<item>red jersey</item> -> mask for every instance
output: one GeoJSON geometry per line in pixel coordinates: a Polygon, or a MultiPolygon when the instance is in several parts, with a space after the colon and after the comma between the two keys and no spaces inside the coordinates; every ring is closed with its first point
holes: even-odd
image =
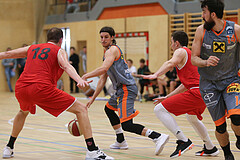
{"type": "Polygon", "coordinates": [[[192,65],[191,60],[191,50],[185,47],[182,48],[186,51],[186,55],[187,55],[185,64],[180,68],[177,66],[176,68],[178,76],[182,84],[188,89],[195,88],[199,87],[199,78],[200,76],[198,72],[198,68],[197,67],[192,65]]]}
{"type": "Polygon", "coordinates": [[[41,44],[33,45],[30,46],[27,52],[27,59],[25,67],[23,72],[17,82],[18,85],[24,87],[23,83],[27,85],[29,84],[36,83],[42,83],[56,86],[58,80],[61,76],[62,75],[64,70],[59,65],[57,56],[59,51],[62,48],[50,42],[49,43],[45,43],[41,44]],[[18,84],[21,83],[21,85],[18,84]]]}

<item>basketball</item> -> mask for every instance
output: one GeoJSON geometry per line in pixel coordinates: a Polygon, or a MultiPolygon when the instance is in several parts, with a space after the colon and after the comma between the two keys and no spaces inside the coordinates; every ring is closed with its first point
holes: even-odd
{"type": "Polygon", "coordinates": [[[78,121],[75,119],[74,119],[70,121],[68,125],[68,130],[71,135],[76,136],[81,136],[82,135],[81,131],[79,127],[78,121]]]}

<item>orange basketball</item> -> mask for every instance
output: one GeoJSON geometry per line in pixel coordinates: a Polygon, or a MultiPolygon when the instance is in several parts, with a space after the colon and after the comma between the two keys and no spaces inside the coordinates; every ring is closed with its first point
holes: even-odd
{"type": "Polygon", "coordinates": [[[75,119],[74,119],[70,121],[68,125],[68,130],[71,135],[76,136],[81,136],[82,134],[77,120],[75,119]]]}

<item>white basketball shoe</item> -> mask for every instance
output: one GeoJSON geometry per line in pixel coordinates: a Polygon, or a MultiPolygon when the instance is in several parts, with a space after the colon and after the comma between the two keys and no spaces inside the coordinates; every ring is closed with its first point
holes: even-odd
{"type": "Polygon", "coordinates": [[[85,160],[114,160],[114,158],[107,155],[102,151],[100,150],[97,150],[93,151],[87,151],[85,160]]]}
{"type": "Polygon", "coordinates": [[[9,148],[11,147],[5,146],[5,148],[3,150],[3,156],[1,157],[5,158],[9,158],[14,157],[14,154],[13,149],[9,148]]]}
{"type": "Polygon", "coordinates": [[[120,143],[116,141],[116,142],[110,145],[110,149],[119,149],[124,150],[128,149],[128,145],[125,139],[124,141],[120,143]]]}
{"type": "Polygon", "coordinates": [[[160,136],[152,141],[156,144],[156,146],[155,155],[159,155],[162,151],[165,145],[169,140],[169,135],[163,134],[161,132],[161,136],[160,136]]]}

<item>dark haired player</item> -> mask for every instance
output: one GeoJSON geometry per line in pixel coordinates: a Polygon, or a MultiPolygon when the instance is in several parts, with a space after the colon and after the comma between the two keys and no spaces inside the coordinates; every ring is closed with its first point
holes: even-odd
{"type": "Polygon", "coordinates": [[[182,31],[177,31],[172,34],[171,41],[171,47],[174,52],[173,56],[170,60],[165,62],[155,74],[147,76],[143,76],[143,78],[154,79],[168,72],[171,68],[176,67],[177,73],[179,78],[182,84],[165,97],[156,98],[154,103],[157,104],[154,109],[154,111],[159,120],[176,136],[177,140],[177,145],[176,150],[169,156],[172,158],[180,156],[186,151],[192,148],[193,144],[191,140],[186,137],[180,129],[177,123],[170,113],[171,113],[177,116],[179,115],[186,114],[187,119],[200,137],[204,141],[204,146],[202,151],[196,152],[195,156],[214,156],[218,155],[219,151],[213,144],[211,141],[206,128],[200,120],[203,120],[201,115],[204,111],[206,107],[200,93],[199,88],[199,75],[196,66],[191,65],[191,51],[186,47],[188,44],[188,37],[186,33],[182,31]]]}
{"type": "Polygon", "coordinates": [[[230,21],[223,20],[224,3],[220,0],[204,0],[201,5],[202,11],[202,17],[205,23],[197,28],[192,48],[192,64],[198,67],[198,69],[200,76],[200,91],[202,96],[216,126],[215,135],[223,151],[226,160],[233,160],[234,157],[230,149],[229,135],[227,131],[226,117],[231,119],[231,126],[237,138],[236,147],[240,149],[240,92],[240,81],[238,75],[238,49],[240,33],[240,26],[230,21]]]}
{"type": "Polygon", "coordinates": [[[113,86],[116,92],[109,100],[105,107],[105,111],[109,119],[112,126],[116,133],[116,142],[109,147],[115,149],[128,149],[128,146],[123,134],[123,130],[145,136],[150,138],[156,143],[156,147],[155,154],[158,155],[162,150],[164,146],[168,141],[169,137],[168,135],[159,133],[146,128],[140,124],[133,123],[133,118],[139,114],[139,111],[134,109],[134,101],[137,95],[137,87],[133,78],[129,70],[126,62],[123,56],[121,49],[117,46],[114,38],[115,32],[113,28],[109,27],[103,27],[100,31],[101,43],[105,50],[105,53],[103,58],[103,62],[102,66],[89,73],[83,75],[83,79],[92,78],[90,77],[100,76],[99,82],[95,92],[91,100],[87,104],[88,108],[92,104],[103,88],[106,82],[107,77],[109,76],[113,84],[113,86]],[[114,112],[118,111],[119,116],[114,112]]]}

